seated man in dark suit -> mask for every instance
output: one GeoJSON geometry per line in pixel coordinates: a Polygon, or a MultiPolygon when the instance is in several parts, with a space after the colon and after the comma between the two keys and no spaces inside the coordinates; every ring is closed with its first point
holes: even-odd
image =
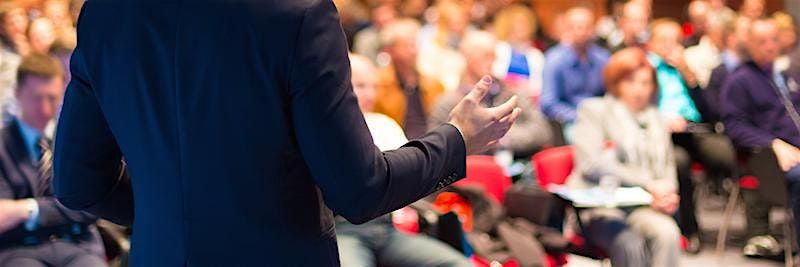
{"type": "Polygon", "coordinates": [[[69,210],[57,202],[52,192],[49,175],[44,175],[42,164],[43,148],[49,141],[46,128],[54,118],[64,92],[62,68],[58,61],[46,55],[35,55],[24,58],[17,74],[18,83],[15,94],[21,110],[19,117],[12,117],[10,121],[0,132],[0,266],[105,266],[104,252],[97,230],[93,224],[97,218],[88,214],[69,210]]]}

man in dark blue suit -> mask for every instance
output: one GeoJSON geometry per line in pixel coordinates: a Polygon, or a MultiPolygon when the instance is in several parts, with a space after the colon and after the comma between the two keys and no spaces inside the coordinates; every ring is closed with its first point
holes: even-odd
{"type": "Polygon", "coordinates": [[[337,266],[338,261],[333,212],[357,224],[402,207],[465,176],[465,155],[480,152],[503,136],[519,115],[515,99],[493,109],[478,106],[492,80],[487,77],[454,109],[449,122],[397,150],[383,153],[375,147],[351,89],[347,47],[335,7],[330,0],[247,0],[235,1],[213,0],[185,1],[173,0],[87,0],[77,26],[79,42],[71,61],[72,80],[68,87],[55,141],[55,189],[60,201],[70,208],[87,211],[123,224],[133,224],[131,262],[132,266],[337,266]],[[124,156],[132,178],[128,181],[115,179],[124,156]]]}
{"type": "Polygon", "coordinates": [[[55,59],[45,55],[33,55],[23,59],[18,72],[18,85],[15,93],[20,109],[19,115],[12,118],[0,132],[0,266],[105,266],[103,247],[95,225],[96,217],[86,213],[70,210],[58,203],[53,195],[48,172],[39,171],[44,163],[42,146],[46,145],[48,138],[45,129],[54,117],[63,95],[63,80],[61,64],[55,59]]]}

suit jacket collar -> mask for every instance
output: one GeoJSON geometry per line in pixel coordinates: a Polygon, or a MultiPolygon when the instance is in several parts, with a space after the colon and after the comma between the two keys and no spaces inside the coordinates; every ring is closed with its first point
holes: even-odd
{"type": "Polygon", "coordinates": [[[7,169],[13,166],[31,187],[34,193],[37,192],[39,183],[38,180],[38,170],[37,163],[33,162],[32,158],[29,154],[20,130],[18,121],[14,119],[4,128],[0,134],[1,138],[10,158],[6,159],[10,162],[3,162],[8,171],[13,171],[14,168],[7,169]]]}

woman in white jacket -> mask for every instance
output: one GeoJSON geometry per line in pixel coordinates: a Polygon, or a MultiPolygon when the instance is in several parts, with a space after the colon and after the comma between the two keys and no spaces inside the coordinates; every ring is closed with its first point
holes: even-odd
{"type": "Polygon", "coordinates": [[[541,91],[544,60],[542,52],[533,46],[533,37],[537,27],[536,19],[532,11],[527,7],[520,5],[512,5],[501,10],[498,14],[493,25],[495,33],[499,41],[496,47],[496,59],[493,65],[493,75],[502,80],[513,89],[518,90],[531,97],[537,97],[541,91]]]}

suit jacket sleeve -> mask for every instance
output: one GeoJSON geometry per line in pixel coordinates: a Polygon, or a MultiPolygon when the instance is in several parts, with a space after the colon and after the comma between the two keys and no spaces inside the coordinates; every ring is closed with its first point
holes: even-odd
{"type": "Polygon", "coordinates": [[[465,163],[466,153],[463,139],[456,128],[448,124],[440,126],[420,139],[411,141],[398,150],[382,153],[374,144],[351,88],[347,45],[334,4],[330,1],[316,1],[306,12],[298,34],[290,68],[289,95],[293,126],[299,147],[314,179],[321,190],[326,203],[335,212],[354,223],[361,223],[407,205],[465,176],[465,163]]]}
{"type": "MultiPolygon", "coordinates": [[[[723,121],[725,125],[725,132],[736,146],[743,148],[757,148],[770,147],[772,142],[776,137],[770,133],[767,129],[762,129],[756,126],[752,121],[750,114],[759,112],[757,107],[753,103],[753,98],[748,87],[741,85],[746,84],[735,77],[732,77],[724,83],[721,98],[721,113],[723,121]]],[[[769,88],[758,88],[758,90],[769,90],[769,88]]]]}
{"type": "Polygon", "coordinates": [[[39,215],[37,225],[41,227],[52,227],[71,224],[74,223],[89,224],[94,223],[97,219],[97,217],[86,212],[70,210],[59,203],[56,198],[51,196],[52,197],[37,197],[35,199],[39,207],[39,215]]]}
{"type": "MultiPolygon", "coordinates": [[[[54,149],[54,191],[60,202],[68,208],[86,211],[122,225],[131,225],[133,217],[133,198],[130,180],[120,174],[122,169],[121,152],[105,118],[92,88],[91,80],[87,72],[79,43],[71,60],[72,79],[68,85],[56,134],[54,149]]],[[[82,29],[79,24],[78,31],[82,29]]]]}
{"type": "Polygon", "coordinates": [[[36,189],[34,189],[36,192],[34,198],[39,207],[39,215],[37,224],[38,226],[47,228],[75,223],[88,224],[94,223],[97,219],[97,217],[86,212],[70,210],[60,203],[54,195],[51,184],[51,179],[39,179],[40,183],[36,189]]]}
{"type": "MultiPolygon", "coordinates": [[[[69,210],[62,205],[52,196],[52,192],[45,186],[50,180],[41,179],[41,184],[34,188],[33,195],[21,196],[14,192],[15,187],[8,183],[6,177],[0,177],[0,199],[8,199],[33,198],[37,203],[39,207],[39,214],[37,226],[46,228],[76,223],[93,223],[96,219],[96,217],[83,212],[69,210]]],[[[25,232],[24,224],[21,224],[16,227],[17,229],[9,232],[25,232]]],[[[1,236],[6,233],[0,233],[1,236]]]]}

